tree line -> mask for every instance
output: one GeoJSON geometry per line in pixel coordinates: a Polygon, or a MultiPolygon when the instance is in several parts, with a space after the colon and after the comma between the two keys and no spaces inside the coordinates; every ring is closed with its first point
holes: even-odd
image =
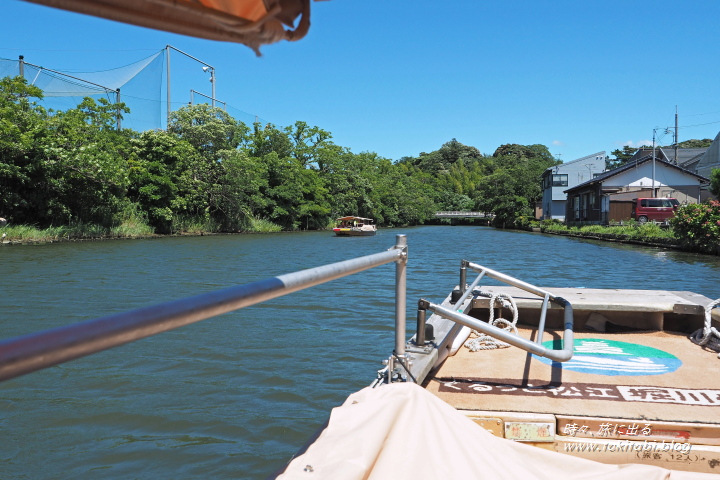
{"type": "Polygon", "coordinates": [[[245,125],[221,109],[202,104],[183,107],[170,115],[167,130],[138,131],[117,128],[117,119],[129,111],[124,105],[86,97],[76,108],[61,111],[45,110],[39,103],[43,93],[20,76],[0,79],[0,215],[15,223],[42,227],[80,223],[114,226],[130,218],[142,221],[161,234],[180,233],[189,222],[201,223],[210,231],[251,231],[262,221],[284,230],[327,229],[338,216],[351,215],[374,218],[380,226],[420,225],[432,219],[439,210],[471,210],[494,213],[498,224],[513,222],[516,218],[533,216],[535,203],[541,198],[540,176],[545,169],[559,163],[543,145],[503,144],[490,156],[452,139],[435,151],[393,161],[371,152],[356,153],[333,142],[331,132],[301,121],[285,128],[267,124],[245,125]]]}

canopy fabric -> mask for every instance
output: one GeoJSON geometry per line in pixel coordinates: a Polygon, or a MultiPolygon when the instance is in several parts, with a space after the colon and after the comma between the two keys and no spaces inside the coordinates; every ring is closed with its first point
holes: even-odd
{"type": "Polygon", "coordinates": [[[207,39],[243,43],[259,53],[260,45],[284,40],[295,41],[304,37],[309,28],[310,0],[25,0],[30,2],[150,28],[207,39]],[[301,17],[296,30],[285,30],[283,25],[293,28],[297,16],[301,17]]]}
{"type": "Polygon", "coordinates": [[[398,383],[374,388],[368,387],[348,397],[343,405],[333,409],[326,427],[306,450],[290,462],[283,473],[275,478],[282,480],[305,479],[360,480],[485,479],[612,480],[709,479],[715,475],[667,470],[659,467],[635,464],[613,465],[600,463],[495,437],[470,419],[422,388],[412,383],[398,383]]]}

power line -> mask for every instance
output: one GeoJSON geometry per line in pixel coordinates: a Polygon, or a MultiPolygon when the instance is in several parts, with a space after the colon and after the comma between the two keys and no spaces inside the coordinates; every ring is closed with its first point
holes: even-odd
{"type": "Polygon", "coordinates": [[[688,128],[693,127],[702,126],[720,123],[720,119],[719,121],[710,122],[706,123],[691,125],[685,126],[681,126],[678,128],[688,128]]]}
{"type": "Polygon", "coordinates": [[[694,114],[685,115],[681,115],[681,117],[687,117],[700,116],[712,114],[720,113],[720,111],[713,111],[715,112],[710,112],[694,114]]]}

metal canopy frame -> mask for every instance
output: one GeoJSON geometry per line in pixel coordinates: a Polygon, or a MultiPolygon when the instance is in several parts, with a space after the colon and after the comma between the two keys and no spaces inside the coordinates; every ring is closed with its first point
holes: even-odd
{"type": "MultiPolygon", "coordinates": [[[[462,294],[454,305],[461,305],[472,294],[482,278],[486,276],[523,290],[543,298],[543,302],[539,321],[537,341],[531,341],[494,326],[463,313],[421,299],[419,303],[419,311],[429,310],[447,319],[468,327],[539,356],[548,358],[555,361],[564,362],[572,359],[574,346],[574,317],[571,303],[562,297],[558,297],[545,290],[510,276],[468,261],[464,259],[461,263],[460,284],[459,288],[462,294]],[[564,308],[564,324],[563,349],[548,349],[541,344],[545,327],[545,321],[549,300],[564,308]],[[470,286],[466,288],[466,276],[468,268],[480,274],[470,286]]],[[[424,325],[418,325],[418,332],[424,331],[424,325]]],[[[419,314],[419,318],[424,318],[425,314],[419,314]]]]}

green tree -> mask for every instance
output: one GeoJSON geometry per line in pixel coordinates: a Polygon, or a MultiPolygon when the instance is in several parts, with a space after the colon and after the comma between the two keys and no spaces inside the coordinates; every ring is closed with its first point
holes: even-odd
{"type": "Polygon", "coordinates": [[[47,120],[47,133],[37,145],[41,149],[47,172],[46,185],[52,196],[48,211],[54,221],[93,223],[104,225],[110,225],[117,220],[116,216],[125,206],[124,199],[129,183],[127,162],[131,148],[130,143],[133,131],[116,131],[117,111],[129,112],[123,104],[113,104],[104,99],[97,101],[86,97],[77,108],[53,113],[47,120]]]}
{"type": "Polygon", "coordinates": [[[177,215],[185,214],[194,209],[192,189],[184,185],[181,180],[183,173],[192,165],[197,154],[192,145],[173,134],[163,131],[147,131],[131,141],[133,149],[129,161],[129,173],[130,185],[128,191],[128,197],[139,205],[147,215],[149,223],[159,233],[171,233],[173,218],[177,215]]]}
{"type": "Polygon", "coordinates": [[[708,148],[712,144],[713,140],[708,138],[700,140],[696,139],[692,139],[677,143],[679,148],[708,148]]]}
{"type": "Polygon", "coordinates": [[[225,218],[223,227],[229,230],[239,230],[249,227],[249,221],[255,218],[272,219],[272,201],[267,197],[268,189],[268,165],[264,159],[249,156],[246,151],[223,151],[223,161],[226,171],[226,175],[222,182],[222,187],[218,194],[222,197],[223,214],[225,218]]]}
{"type": "Polygon", "coordinates": [[[711,193],[717,197],[720,197],[720,168],[716,169],[712,169],[710,177],[710,187],[709,189],[711,193]]]}
{"type": "MultiPolygon", "coordinates": [[[[691,247],[696,250],[710,253],[715,252],[720,244],[720,202],[715,200],[709,200],[703,203],[683,205],[679,208],[676,214],[670,221],[673,229],[674,235],[686,245],[691,247]]],[[[719,168],[714,171],[720,171],[719,168]]]]}
{"type": "Polygon", "coordinates": [[[35,223],[39,217],[46,217],[50,191],[39,187],[46,183],[46,166],[42,158],[41,152],[38,148],[38,141],[46,135],[46,125],[47,115],[45,111],[34,99],[42,99],[42,91],[37,87],[28,85],[23,77],[4,77],[0,81],[0,216],[7,217],[18,223],[35,223]]]}
{"type": "Polygon", "coordinates": [[[225,228],[234,229],[239,228],[238,220],[242,217],[238,212],[236,199],[229,194],[236,188],[230,184],[235,181],[229,173],[224,160],[241,145],[248,145],[251,141],[249,135],[250,130],[245,124],[237,121],[221,109],[204,104],[182,107],[171,114],[168,132],[174,134],[192,146],[196,154],[188,156],[178,179],[178,190],[185,209],[192,215],[214,220],[225,228]]]}
{"type": "Polygon", "coordinates": [[[606,157],[606,169],[611,170],[620,166],[626,163],[635,153],[638,149],[631,147],[627,146],[623,146],[623,150],[617,149],[611,152],[614,158],[606,157]]]}
{"type": "Polygon", "coordinates": [[[212,107],[206,104],[197,105],[185,106],[171,113],[168,128],[168,132],[175,134],[195,147],[208,160],[215,160],[218,152],[224,150],[234,150],[245,140],[249,132],[249,128],[244,124],[236,120],[219,107],[212,107]]]}
{"type": "Polygon", "coordinates": [[[453,138],[451,141],[445,143],[437,150],[430,153],[421,152],[417,158],[407,157],[402,158],[398,163],[407,163],[417,167],[424,172],[434,174],[448,172],[453,165],[460,163],[466,166],[482,159],[483,157],[479,150],[474,147],[464,145],[453,138]]]}
{"type": "MultiPolygon", "coordinates": [[[[304,169],[299,160],[292,157],[280,158],[274,151],[262,157],[262,161],[267,167],[267,184],[262,192],[267,201],[262,216],[280,225],[287,230],[294,230],[300,228],[302,222],[300,209],[305,199],[304,183],[307,179],[304,169]]],[[[306,216],[309,212],[304,212],[306,216]]]]}
{"type": "Polygon", "coordinates": [[[249,155],[256,158],[261,158],[270,153],[276,153],[279,158],[284,158],[292,155],[293,147],[291,140],[288,137],[287,133],[279,129],[274,124],[267,124],[263,127],[258,123],[253,124],[253,130],[248,139],[246,147],[249,155]]]}
{"type": "Polygon", "coordinates": [[[329,196],[332,200],[331,205],[331,215],[336,218],[340,216],[353,215],[375,219],[381,225],[384,221],[379,206],[378,194],[375,189],[378,179],[380,158],[374,153],[366,152],[355,154],[346,149],[334,156],[324,158],[324,166],[321,174],[327,187],[329,196]]]}
{"type": "Polygon", "coordinates": [[[547,149],[540,145],[525,146],[514,144],[507,144],[499,147],[493,155],[494,161],[492,172],[481,180],[473,196],[477,210],[495,214],[495,224],[499,226],[513,226],[516,218],[534,216],[534,206],[540,199],[542,195],[541,186],[541,175],[548,168],[560,163],[549,154],[547,149]]]}
{"type": "Polygon", "coordinates": [[[418,225],[433,217],[437,209],[433,197],[433,188],[428,184],[422,182],[419,177],[405,174],[403,170],[387,162],[388,171],[380,175],[376,188],[378,195],[378,207],[385,224],[395,226],[418,225]]]}
{"type": "Polygon", "coordinates": [[[305,167],[313,166],[319,169],[323,168],[320,150],[324,147],[329,144],[332,137],[330,133],[316,126],[310,127],[306,122],[298,121],[293,126],[285,128],[285,133],[292,143],[292,156],[298,160],[305,167]]]}

